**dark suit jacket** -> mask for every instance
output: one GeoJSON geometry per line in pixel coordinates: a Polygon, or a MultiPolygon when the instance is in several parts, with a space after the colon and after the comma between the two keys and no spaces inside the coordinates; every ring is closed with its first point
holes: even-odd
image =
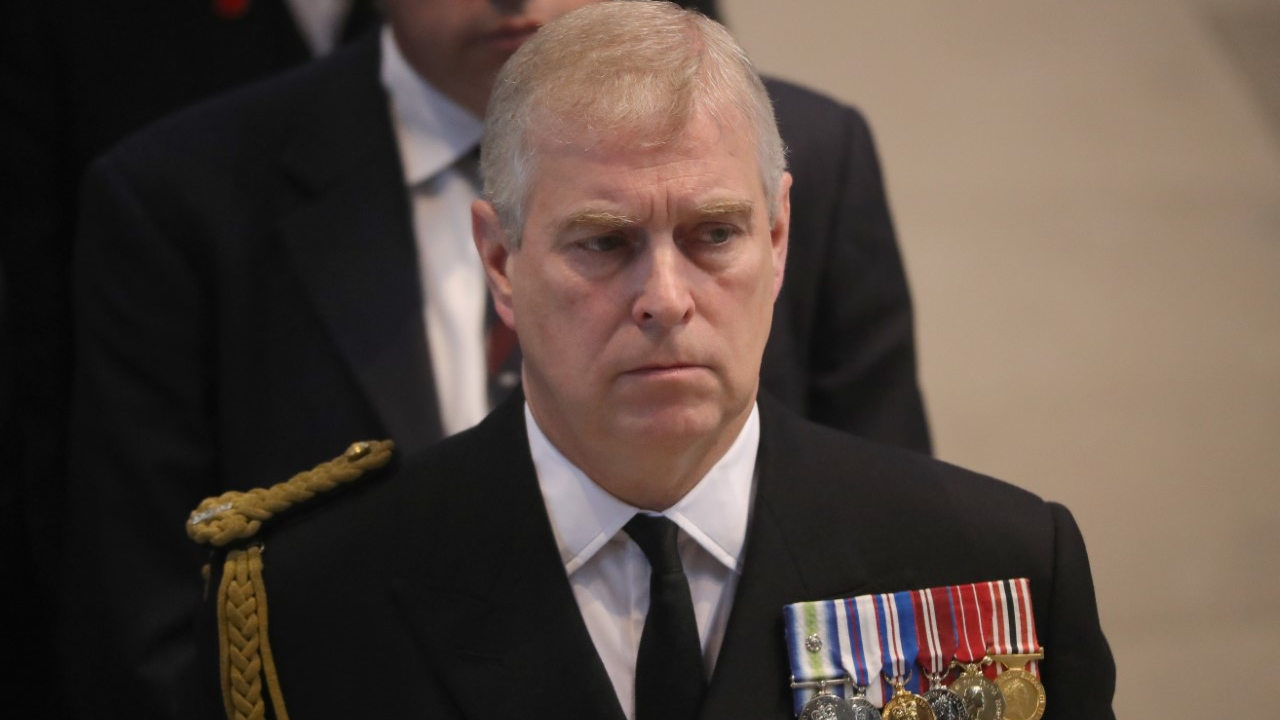
{"type": "MultiPolygon", "coordinates": [[[[579,612],[554,541],[527,446],[522,405],[517,396],[476,428],[446,441],[396,471],[361,480],[346,497],[317,500],[263,532],[266,593],[270,609],[270,638],[288,710],[296,720],[365,717],[621,719],[621,710],[579,612]]],[[[781,608],[791,602],[1013,577],[1029,577],[1039,636],[1047,652],[1042,667],[1048,700],[1047,720],[1110,719],[1115,667],[1099,624],[1084,545],[1068,511],[1019,489],[922,456],[882,447],[805,422],[767,399],[761,401],[761,433],[756,494],[739,585],[702,718],[792,718],[781,608]]],[[[197,671],[183,718],[217,718],[220,710],[212,602],[202,612],[197,671]]]]}
{"type": "Polygon", "coordinates": [[[5,190],[0,210],[0,256],[10,273],[7,294],[12,319],[6,339],[14,383],[9,407],[0,406],[0,456],[6,457],[6,470],[0,474],[0,493],[13,562],[2,566],[13,587],[24,587],[19,615],[28,619],[11,642],[30,651],[18,663],[0,659],[0,693],[13,700],[6,710],[16,716],[55,717],[58,694],[53,679],[54,658],[46,638],[56,618],[50,610],[58,594],[55,585],[65,524],[67,432],[71,362],[70,259],[77,216],[76,190],[88,162],[130,133],[179,107],[312,59],[283,0],[250,0],[242,16],[220,17],[215,0],[6,0],[0,27],[0,184],[5,190]]]}
{"type": "MultiPolygon", "coordinates": [[[[108,647],[102,653],[73,652],[75,687],[107,686],[101,691],[75,694],[90,703],[129,686],[125,705],[158,696],[189,655],[184,639],[197,598],[200,552],[183,537],[181,521],[200,499],[225,491],[271,484],[344,449],[354,438],[391,437],[410,458],[442,435],[425,336],[409,207],[379,72],[378,46],[372,39],[346,52],[167,120],[122,145],[90,170],[83,196],[83,229],[76,266],[78,359],[72,437],[73,483],[65,632],[69,648],[108,647]]],[[[795,176],[789,262],[763,370],[764,383],[786,403],[821,422],[926,451],[928,439],[915,372],[910,303],[870,136],[858,113],[794,86],[771,82],[795,176]]]]}
{"type": "Polygon", "coordinates": [[[0,184],[6,188],[5,209],[0,214],[0,255],[11,272],[9,289],[14,312],[15,370],[22,380],[15,396],[22,442],[16,444],[16,461],[30,478],[34,522],[38,531],[57,531],[53,497],[60,497],[70,357],[69,273],[78,184],[90,161],[132,132],[178,108],[307,61],[311,56],[282,0],[251,0],[245,13],[231,20],[220,16],[213,0],[12,0],[0,25],[0,184]]]}

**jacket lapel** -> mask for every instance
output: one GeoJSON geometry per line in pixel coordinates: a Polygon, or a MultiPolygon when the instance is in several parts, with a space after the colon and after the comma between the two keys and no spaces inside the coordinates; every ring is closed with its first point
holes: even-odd
{"type": "MultiPolygon", "coordinates": [[[[450,558],[423,570],[409,572],[393,582],[393,591],[424,652],[441,672],[466,717],[551,717],[590,720],[623,720],[622,710],[583,621],[562,565],[537,482],[525,435],[522,396],[517,392],[476,429],[459,439],[474,444],[468,478],[443,497],[433,498],[434,507],[448,516],[450,558]]],[[[442,538],[432,537],[419,542],[440,544],[442,538]]]]}
{"type": "Polygon", "coordinates": [[[767,396],[760,396],[762,440],[758,456],[756,496],[741,575],[725,637],[702,713],[702,718],[794,717],[788,679],[791,675],[782,622],[783,606],[794,602],[856,595],[867,590],[872,572],[862,549],[883,547],[874,536],[881,529],[877,520],[860,523],[861,513],[834,508],[822,489],[831,471],[823,465],[823,458],[807,454],[806,428],[767,396]]]}
{"type": "Polygon", "coordinates": [[[295,204],[278,220],[282,239],[334,341],[384,425],[408,458],[442,435],[422,316],[422,300],[410,211],[384,93],[379,78],[378,35],[371,34],[351,54],[341,73],[333,72],[327,90],[309,107],[299,108],[297,132],[281,153],[282,170],[294,186],[295,204]]]}

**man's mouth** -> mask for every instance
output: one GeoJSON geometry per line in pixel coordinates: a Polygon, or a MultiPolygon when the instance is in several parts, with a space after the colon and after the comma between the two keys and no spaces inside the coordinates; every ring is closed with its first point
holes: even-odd
{"type": "Polygon", "coordinates": [[[694,373],[706,368],[704,366],[688,363],[652,363],[631,369],[626,374],[637,377],[656,378],[676,378],[694,373]]]}
{"type": "Polygon", "coordinates": [[[494,30],[484,36],[485,42],[498,50],[509,54],[514,52],[538,31],[543,23],[533,20],[520,20],[518,21],[504,21],[494,30]]]}

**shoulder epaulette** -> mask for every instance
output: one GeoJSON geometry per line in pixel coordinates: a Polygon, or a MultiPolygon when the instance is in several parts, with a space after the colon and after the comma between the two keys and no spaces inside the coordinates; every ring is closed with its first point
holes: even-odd
{"type": "MultiPolygon", "coordinates": [[[[289,720],[269,640],[267,595],[263,578],[262,543],[255,542],[244,548],[233,549],[227,553],[216,599],[220,677],[224,709],[229,720],[246,720],[265,717],[268,700],[275,720],[289,720]]],[[[355,442],[343,455],[271,487],[242,492],[232,491],[203,501],[187,522],[187,534],[195,541],[219,547],[238,540],[252,538],[266,520],[317,495],[354,480],[389,462],[394,445],[391,440],[355,442]]],[[[206,566],[206,583],[210,569],[206,566]]]]}
{"type": "Polygon", "coordinates": [[[338,486],[357,479],[369,471],[383,466],[390,460],[394,444],[391,440],[355,442],[340,456],[268,488],[257,488],[247,491],[230,491],[205,500],[192,512],[187,524],[187,535],[198,543],[220,547],[230,542],[249,538],[256,534],[264,522],[290,508],[338,486]]]}

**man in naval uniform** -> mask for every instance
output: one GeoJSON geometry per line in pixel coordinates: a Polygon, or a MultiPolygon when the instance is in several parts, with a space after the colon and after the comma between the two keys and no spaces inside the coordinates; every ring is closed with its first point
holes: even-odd
{"type": "MultiPolygon", "coordinates": [[[[544,27],[502,70],[489,105],[483,143],[484,198],[471,206],[475,241],[497,313],[517,333],[523,350],[522,389],[475,427],[348,486],[340,497],[311,499],[231,544],[227,562],[246,553],[264,568],[214,573],[183,718],[216,718],[269,701],[296,718],[405,717],[456,718],[792,718],[783,606],[795,602],[1016,577],[1030,579],[1051,719],[1110,719],[1115,667],[1099,623],[1084,544],[1068,510],[997,480],[808,423],[759,390],[761,362],[788,254],[791,182],[766,92],[742,52],[720,25],[664,3],[601,3],[569,13],[544,27]],[[229,607],[226,588],[257,587],[262,599],[229,607]],[[242,611],[264,615],[228,631],[242,611]]],[[[232,498],[192,517],[194,529],[238,512],[232,498]]]]}
{"type": "MultiPolygon", "coordinates": [[[[175,521],[205,496],[269,484],[341,451],[354,437],[392,438],[404,458],[482,419],[510,373],[488,374],[485,276],[470,239],[470,203],[476,198],[475,155],[489,92],[500,66],[542,23],[593,0],[385,0],[387,25],[328,58],[173,116],[128,140],[95,165],[86,179],[77,262],[77,367],[60,652],[80,715],[97,718],[107,711],[149,716],[171,713],[176,680],[191,658],[191,624],[200,600],[200,579],[190,572],[203,558],[175,521]]],[[[916,371],[911,305],[874,147],[866,122],[854,109],[788,83],[767,80],[795,179],[788,279],[777,302],[760,382],[781,402],[820,424],[927,453],[929,439],[916,371]]]]}

